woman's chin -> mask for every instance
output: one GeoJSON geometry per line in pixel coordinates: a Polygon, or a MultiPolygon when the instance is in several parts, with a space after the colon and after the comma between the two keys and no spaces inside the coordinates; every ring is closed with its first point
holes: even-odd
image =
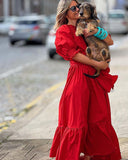
{"type": "Polygon", "coordinates": [[[79,19],[79,16],[76,15],[76,19],[79,19]]]}

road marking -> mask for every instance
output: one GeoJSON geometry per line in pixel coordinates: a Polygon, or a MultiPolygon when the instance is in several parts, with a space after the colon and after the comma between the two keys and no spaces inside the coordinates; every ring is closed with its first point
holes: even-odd
{"type": "Polygon", "coordinates": [[[27,104],[25,108],[33,108],[31,107],[35,105],[43,98],[44,94],[49,93],[50,93],[54,91],[63,85],[64,85],[65,81],[61,81],[63,82],[58,83],[47,89],[43,92],[43,94],[42,94],[35,99],[31,102],[28,104],[27,104]]]}
{"type": "MultiPolygon", "coordinates": [[[[39,96],[31,102],[28,104],[26,106],[18,115],[20,117],[24,116],[25,114],[26,109],[28,111],[29,110],[34,106],[43,98],[44,94],[53,92],[59,88],[60,87],[64,85],[65,83],[65,81],[63,81],[61,82],[56,84],[47,89],[39,96]]],[[[0,123],[0,132],[1,132],[9,127],[12,123],[16,123],[16,121],[14,118],[13,120],[6,122],[4,122],[0,123]]],[[[15,108],[13,108],[14,110],[15,112],[15,108]]]]}
{"type": "Polygon", "coordinates": [[[24,65],[18,67],[14,69],[12,69],[4,73],[0,74],[0,80],[6,78],[15,73],[19,72],[28,67],[36,64],[41,62],[42,60],[42,58],[41,58],[36,61],[30,62],[24,65]]]}
{"type": "Polygon", "coordinates": [[[7,121],[0,123],[0,132],[5,129],[6,129],[12,124],[16,123],[16,120],[14,118],[13,120],[7,121]]]}
{"type": "Polygon", "coordinates": [[[65,81],[63,81],[59,83],[45,90],[46,93],[48,93],[52,92],[57,89],[61,86],[64,85],[65,81]]]}

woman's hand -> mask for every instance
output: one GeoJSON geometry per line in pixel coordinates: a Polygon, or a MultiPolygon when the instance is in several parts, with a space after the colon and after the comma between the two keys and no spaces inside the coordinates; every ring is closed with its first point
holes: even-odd
{"type": "Polygon", "coordinates": [[[109,35],[102,41],[104,41],[108,44],[106,45],[113,45],[114,43],[110,35],[109,35]]]}

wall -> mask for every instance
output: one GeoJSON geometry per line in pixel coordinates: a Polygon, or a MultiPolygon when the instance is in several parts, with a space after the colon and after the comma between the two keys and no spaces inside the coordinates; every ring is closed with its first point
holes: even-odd
{"type": "Polygon", "coordinates": [[[96,5],[97,11],[98,11],[104,14],[107,14],[107,9],[111,9],[115,7],[116,1],[117,0],[93,0],[93,3],[97,4],[96,5]]]}
{"type": "Polygon", "coordinates": [[[4,1],[0,0],[0,16],[3,16],[3,2],[4,1]]]}

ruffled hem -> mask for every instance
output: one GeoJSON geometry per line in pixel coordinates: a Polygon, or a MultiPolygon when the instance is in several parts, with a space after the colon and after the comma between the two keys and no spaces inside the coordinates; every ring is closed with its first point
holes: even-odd
{"type": "Polygon", "coordinates": [[[87,132],[87,128],[75,128],[61,127],[57,127],[54,137],[52,145],[50,152],[50,157],[56,157],[56,160],[77,160],[79,159],[79,155],[81,151],[84,148],[83,143],[84,145],[83,141],[85,140],[87,132]]]}
{"type": "Polygon", "coordinates": [[[100,123],[93,124],[89,124],[89,125],[88,129],[84,127],[85,128],[75,128],[61,127],[57,127],[54,137],[52,145],[49,156],[52,157],[56,157],[56,160],[79,160],[80,158],[80,153],[85,153],[83,154],[91,156],[94,158],[91,160],[119,160],[122,158],[121,157],[118,140],[115,132],[113,128],[110,123],[104,122],[98,122],[100,123]],[[100,159],[97,158],[101,157],[100,158],[100,159]]]}
{"type": "Polygon", "coordinates": [[[121,159],[121,155],[119,145],[118,139],[116,135],[115,131],[113,127],[109,121],[100,121],[102,122],[98,122],[95,124],[89,124],[86,140],[86,153],[89,155],[96,157],[95,159],[91,159],[94,160],[96,159],[100,160],[119,160],[121,159]],[[100,159],[97,158],[101,157],[100,158],[100,159]],[[106,156],[106,159],[105,158],[106,156]]]}

